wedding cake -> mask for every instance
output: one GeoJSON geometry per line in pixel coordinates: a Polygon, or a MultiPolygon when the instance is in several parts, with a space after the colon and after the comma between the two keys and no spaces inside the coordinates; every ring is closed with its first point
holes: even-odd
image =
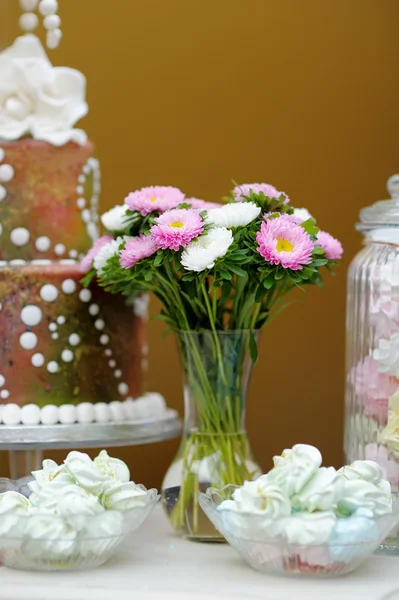
{"type": "MultiPolygon", "coordinates": [[[[74,69],[52,66],[38,37],[29,32],[39,24],[35,9],[43,16],[48,48],[55,47],[62,38],[56,0],[20,0],[23,13],[19,24],[27,32],[0,54],[0,414],[3,425],[23,425],[122,420],[143,416],[143,399],[135,401],[141,390],[141,369],[145,350],[143,300],[136,304],[136,311],[121,298],[108,294],[94,285],[86,290],[81,283],[80,260],[98,237],[98,203],[100,188],[100,171],[93,145],[82,130],[73,127],[87,112],[84,75],[74,69]]],[[[163,400],[154,394],[151,401],[157,416],[164,410],[163,400]]]]}

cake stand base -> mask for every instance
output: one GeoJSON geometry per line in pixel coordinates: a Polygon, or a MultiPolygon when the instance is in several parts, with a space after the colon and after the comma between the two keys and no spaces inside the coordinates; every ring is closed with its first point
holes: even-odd
{"type": "Polygon", "coordinates": [[[11,478],[17,479],[30,475],[32,471],[40,469],[42,461],[42,449],[74,449],[105,448],[155,443],[175,438],[181,434],[182,425],[176,410],[168,409],[163,418],[134,421],[62,425],[46,425],[28,426],[22,425],[12,426],[0,425],[0,450],[9,451],[9,459],[11,478]]]}

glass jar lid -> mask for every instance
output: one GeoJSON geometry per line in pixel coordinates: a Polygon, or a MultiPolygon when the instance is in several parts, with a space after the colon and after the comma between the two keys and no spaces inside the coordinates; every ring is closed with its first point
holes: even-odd
{"type": "Polygon", "coordinates": [[[391,198],[387,200],[378,201],[369,207],[363,208],[360,212],[360,218],[361,222],[356,225],[357,231],[366,232],[376,228],[385,228],[399,227],[399,173],[388,178],[387,188],[391,198]]]}

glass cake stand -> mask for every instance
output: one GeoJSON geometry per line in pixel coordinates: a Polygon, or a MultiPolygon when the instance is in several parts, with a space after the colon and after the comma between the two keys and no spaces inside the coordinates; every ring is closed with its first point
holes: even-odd
{"type": "Polygon", "coordinates": [[[17,479],[27,476],[33,471],[41,468],[42,458],[42,450],[47,449],[83,449],[105,447],[129,446],[159,442],[175,438],[181,434],[181,422],[177,411],[168,408],[163,418],[129,421],[64,425],[40,425],[30,426],[22,425],[12,426],[0,425],[0,450],[9,451],[10,469],[10,479],[17,479]]]}

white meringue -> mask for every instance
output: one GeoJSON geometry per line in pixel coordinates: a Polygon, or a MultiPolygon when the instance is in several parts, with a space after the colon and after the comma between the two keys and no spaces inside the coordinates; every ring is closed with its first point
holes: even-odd
{"type": "Polygon", "coordinates": [[[389,482],[385,480],[381,481],[378,487],[371,482],[360,479],[355,479],[349,480],[344,478],[345,486],[341,497],[337,505],[339,512],[345,515],[350,515],[360,508],[367,508],[371,510],[375,516],[380,516],[392,513],[392,503],[391,488],[389,482]]]}
{"type": "Polygon", "coordinates": [[[32,512],[30,516],[26,521],[24,531],[24,553],[32,555],[35,559],[56,560],[60,560],[71,555],[76,548],[77,531],[62,518],[51,514],[46,515],[38,512],[32,512]]]}
{"type": "Polygon", "coordinates": [[[313,513],[301,512],[295,513],[284,520],[284,536],[290,544],[297,544],[301,545],[312,544],[314,545],[323,544],[327,542],[335,525],[337,518],[333,511],[326,511],[313,513]]]}
{"type": "Polygon", "coordinates": [[[88,455],[84,453],[74,451],[69,453],[64,462],[69,474],[74,478],[77,484],[87,491],[99,495],[102,491],[107,480],[106,476],[101,474],[94,463],[88,455]]]}
{"type": "Polygon", "coordinates": [[[383,373],[387,373],[396,377],[399,377],[399,333],[395,333],[388,339],[380,338],[378,348],[373,351],[373,358],[378,361],[380,371],[383,373]]]}
{"type": "Polygon", "coordinates": [[[360,479],[367,481],[375,485],[379,485],[384,476],[381,468],[375,461],[367,460],[357,460],[350,464],[339,469],[338,473],[349,480],[360,479]]]}
{"type": "Polygon", "coordinates": [[[304,511],[313,512],[317,510],[326,511],[333,509],[336,505],[344,490],[344,482],[342,476],[338,474],[336,470],[332,467],[320,467],[298,494],[291,497],[292,508],[304,511]]]}
{"type": "Polygon", "coordinates": [[[291,449],[285,449],[281,456],[277,456],[273,457],[274,467],[266,476],[268,480],[276,484],[289,496],[296,494],[300,491],[316,472],[320,466],[322,461],[322,456],[318,449],[312,446],[303,444],[297,444],[291,449]]]}
{"type": "MultiPolygon", "coordinates": [[[[246,481],[243,486],[239,488],[232,494],[238,511],[269,517],[273,519],[289,515],[291,512],[291,507],[289,499],[283,492],[280,487],[261,477],[254,481],[246,481]]],[[[222,510],[224,502],[218,507],[222,510]]]]}
{"type": "Polygon", "coordinates": [[[100,497],[100,501],[103,507],[108,510],[128,510],[137,506],[143,506],[146,504],[147,492],[133,482],[121,483],[111,483],[107,482],[104,491],[100,497]]]}
{"type": "Polygon", "coordinates": [[[96,467],[101,474],[115,481],[119,481],[123,483],[126,483],[130,481],[130,472],[126,464],[122,460],[115,458],[110,457],[106,451],[102,450],[99,455],[95,458],[93,462],[96,467]]]}

